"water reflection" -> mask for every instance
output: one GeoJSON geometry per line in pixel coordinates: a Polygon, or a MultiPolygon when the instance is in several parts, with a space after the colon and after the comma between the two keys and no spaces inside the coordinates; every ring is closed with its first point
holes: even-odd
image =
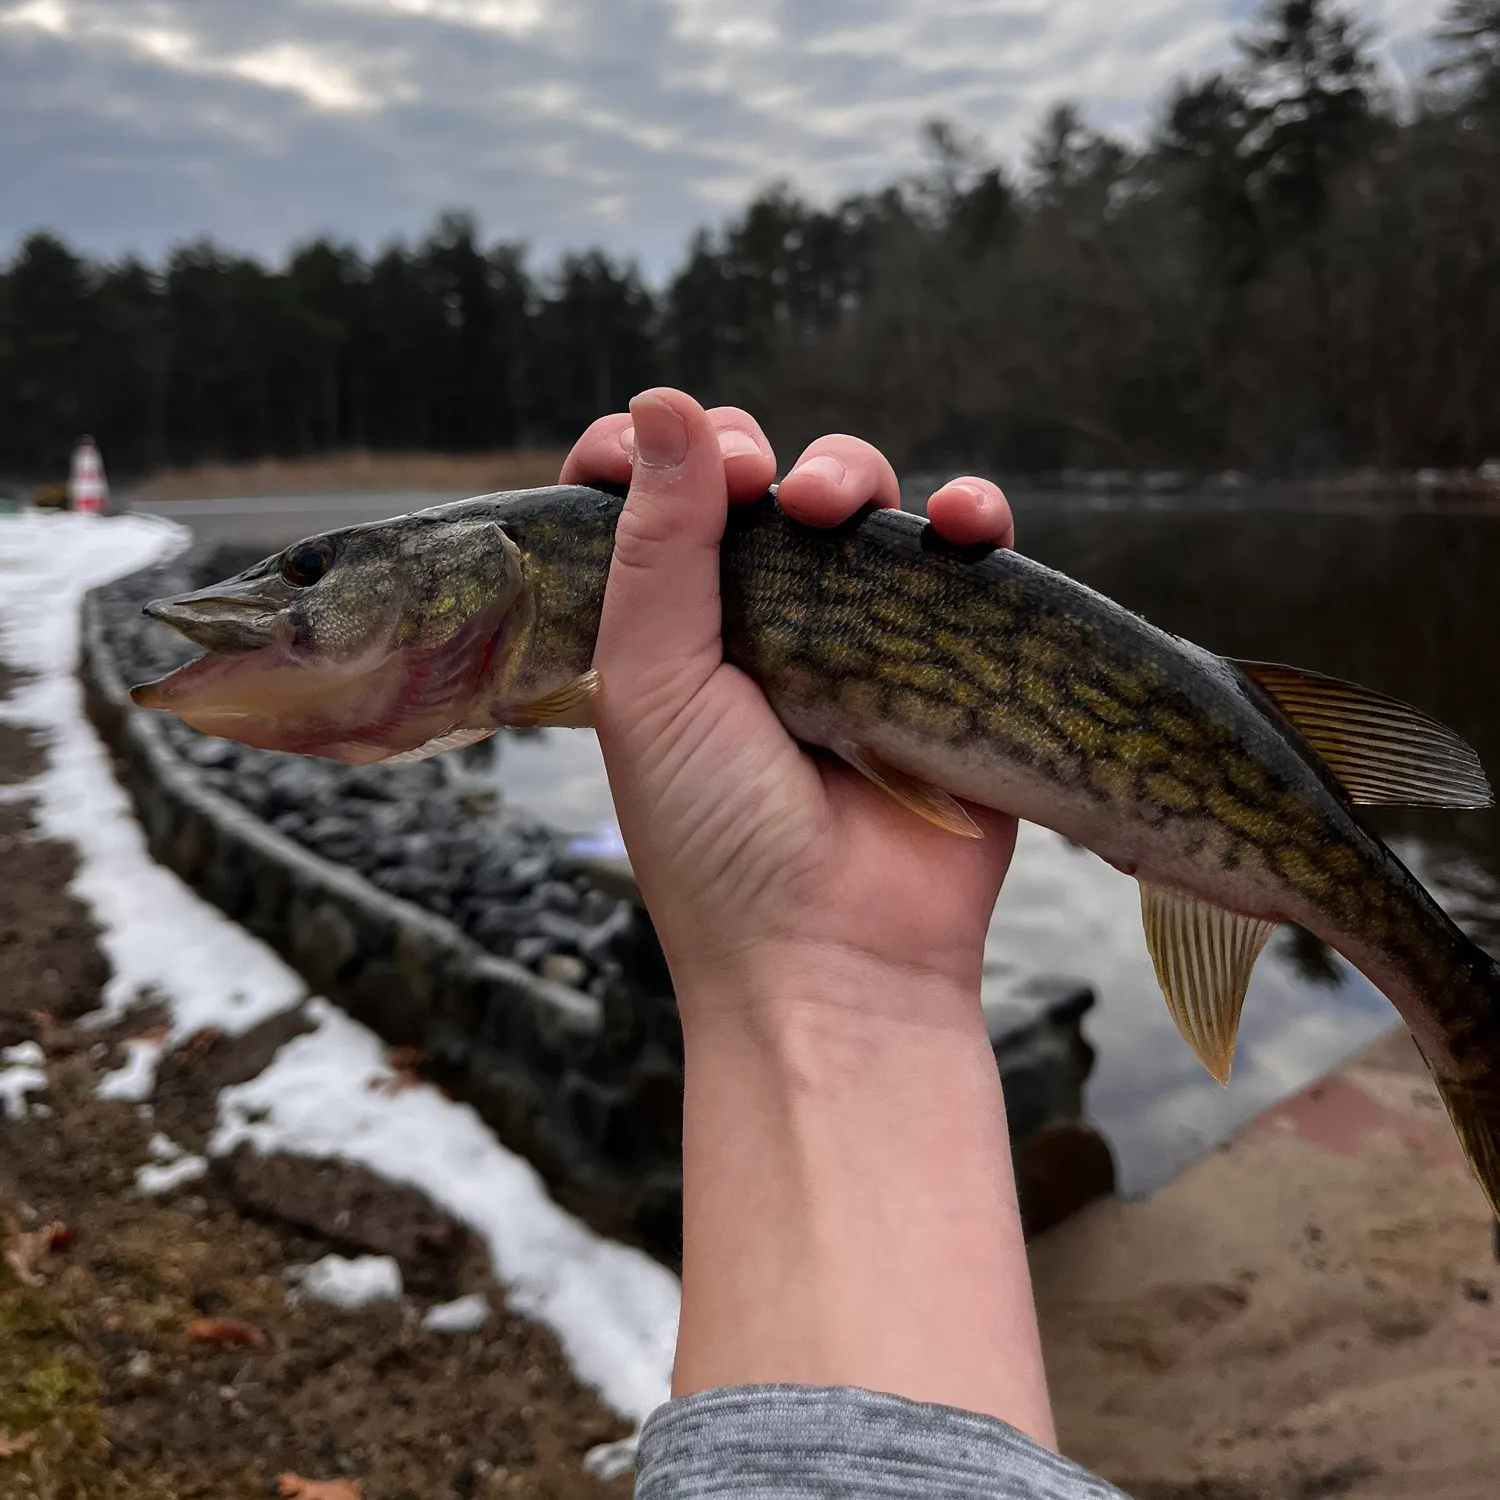
{"type": "MultiPolygon", "coordinates": [[[[1224,655],[1282,661],[1345,677],[1411,701],[1469,738],[1493,776],[1500,780],[1500,654],[1494,650],[1495,566],[1500,557],[1500,516],[1392,512],[1369,506],[1309,509],[1096,508],[1053,497],[1014,497],[1022,550],[1106,593],[1158,623],[1224,655]]],[[[1117,1149],[1125,1190],[1144,1190],[1196,1156],[1260,1109],[1319,1075],[1394,1023],[1394,1011],[1366,981],[1309,935],[1289,930],[1277,937],[1258,966],[1247,999],[1234,1077],[1227,1091],[1208,1079],[1177,1036],[1158,993],[1141,932],[1137,887],[1098,859],[1043,830],[1027,826],[986,942],[986,984],[1000,988],[1016,975],[1041,971],[1076,975],[1095,984],[1101,1003],[1086,1024],[1099,1056],[1089,1106],[1117,1149]]],[[[1500,953],[1500,813],[1381,810],[1369,820],[1476,940],[1500,953]]],[[[570,731],[506,742],[496,771],[510,799],[582,834],[594,831],[613,816],[597,746],[588,733],[570,731]]]]}

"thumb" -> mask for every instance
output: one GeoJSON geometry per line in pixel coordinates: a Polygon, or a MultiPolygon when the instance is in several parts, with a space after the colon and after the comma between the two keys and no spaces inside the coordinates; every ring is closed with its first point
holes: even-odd
{"type": "Polygon", "coordinates": [[[692,697],[721,661],[719,573],[719,548],[728,512],[724,465],[717,434],[702,407],[688,395],[669,388],[655,388],[636,397],[629,407],[634,426],[634,461],[631,486],[617,526],[595,657],[607,701],[633,704],[633,712],[660,711],[672,714],[692,697]]]}

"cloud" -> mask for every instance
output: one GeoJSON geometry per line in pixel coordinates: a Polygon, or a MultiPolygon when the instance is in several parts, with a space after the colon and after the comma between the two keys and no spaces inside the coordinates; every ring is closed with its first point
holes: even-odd
{"type": "MultiPolygon", "coordinates": [[[[51,226],[94,252],[158,254],[168,244],[205,233],[237,248],[277,257],[295,240],[330,231],[372,248],[393,233],[421,233],[442,206],[472,206],[489,236],[528,240],[542,258],[592,241],[640,258],[654,275],[669,270],[690,231],[779,176],[822,198],[873,186],[916,165],[920,122],[943,113],[1014,161],[1041,110],[1060,97],[1080,98],[1098,124],[1138,130],[1170,78],[1224,61],[1239,0],[882,0],[256,0],[0,0],[0,246],[33,227],[51,226]]],[[[1389,53],[1410,68],[1440,0],[1369,0],[1365,13],[1394,38],[1389,53]]]]}

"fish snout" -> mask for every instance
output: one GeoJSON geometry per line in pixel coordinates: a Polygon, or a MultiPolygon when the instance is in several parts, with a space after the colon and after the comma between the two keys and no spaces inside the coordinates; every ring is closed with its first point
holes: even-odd
{"type": "Polygon", "coordinates": [[[276,634],[277,604],[251,593],[229,593],[220,588],[202,590],[152,601],[144,606],[143,612],[149,617],[166,624],[195,644],[213,652],[236,653],[257,650],[273,643],[276,634]]]}

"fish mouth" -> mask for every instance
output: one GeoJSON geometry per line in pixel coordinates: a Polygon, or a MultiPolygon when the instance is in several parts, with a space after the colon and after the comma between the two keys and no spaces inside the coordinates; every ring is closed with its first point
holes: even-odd
{"type": "Polygon", "coordinates": [[[252,585],[220,585],[152,601],[143,607],[144,614],[169,626],[195,644],[213,653],[238,654],[258,650],[275,643],[281,602],[268,598],[252,585]]]}

